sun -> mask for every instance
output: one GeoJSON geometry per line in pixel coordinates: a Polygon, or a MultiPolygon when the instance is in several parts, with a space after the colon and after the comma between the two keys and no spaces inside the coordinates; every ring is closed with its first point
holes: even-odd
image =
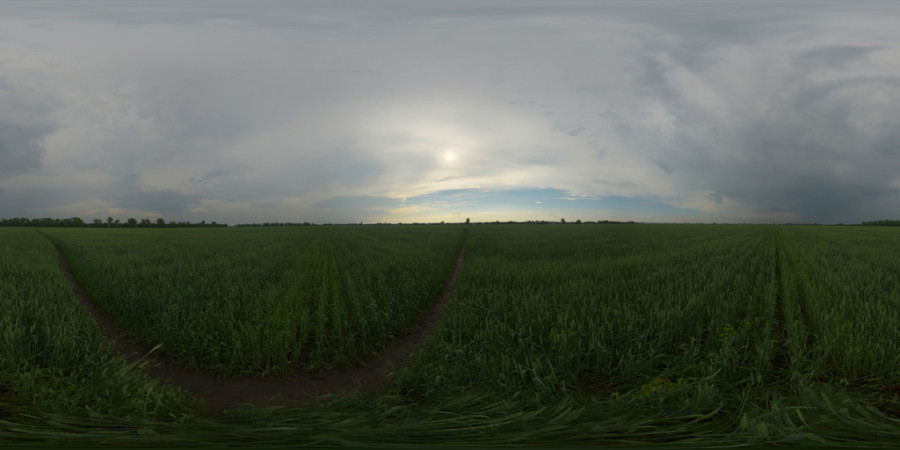
{"type": "Polygon", "coordinates": [[[444,160],[448,162],[451,162],[455,160],[457,156],[455,152],[453,151],[448,151],[444,153],[444,160]]]}

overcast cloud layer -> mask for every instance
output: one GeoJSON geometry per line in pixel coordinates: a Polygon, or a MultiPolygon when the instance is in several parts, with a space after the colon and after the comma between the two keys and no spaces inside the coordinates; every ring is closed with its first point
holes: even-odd
{"type": "Polygon", "coordinates": [[[413,1],[367,2],[0,2],[0,217],[156,218],[234,223],[274,221],[375,222],[559,219],[700,222],[855,222],[900,216],[900,2],[703,2],[413,1]]]}

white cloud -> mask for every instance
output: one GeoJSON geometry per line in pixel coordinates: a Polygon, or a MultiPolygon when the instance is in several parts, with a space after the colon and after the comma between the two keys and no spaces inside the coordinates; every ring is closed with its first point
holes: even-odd
{"type": "MultiPolygon", "coordinates": [[[[882,208],[895,209],[900,135],[897,119],[900,96],[900,33],[895,25],[900,12],[894,4],[873,2],[822,5],[683,2],[490,2],[433,3],[394,1],[373,5],[326,2],[239,4],[131,2],[91,10],[68,5],[0,4],[0,216],[47,215],[170,214],[180,219],[231,221],[333,220],[318,203],[339,196],[382,196],[398,199],[457,189],[560,189],[577,198],[656,198],[689,212],[659,211],[659,221],[677,216],[724,221],[795,217],[799,220],[861,221],[882,208]]],[[[394,208],[396,217],[428,216],[426,205],[394,208]]]]}

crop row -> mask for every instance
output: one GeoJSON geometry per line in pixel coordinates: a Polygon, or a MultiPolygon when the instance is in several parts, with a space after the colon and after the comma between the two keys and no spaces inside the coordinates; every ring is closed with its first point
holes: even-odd
{"type": "Polygon", "coordinates": [[[809,346],[816,351],[808,357],[819,359],[822,374],[849,382],[874,381],[895,385],[900,384],[900,273],[900,240],[894,228],[804,228],[796,227],[782,229],[781,238],[787,277],[791,282],[785,294],[799,305],[798,314],[808,336],[809,346]]]}
{"type": "Polygon", "coordinates": [[[689,226],[624,226],[594,227],[566,226],[526,227],[517,226],[484,228],[473,234],[468,247],[466,269],[443,327],[426,351],[418,374],[408,376],[406,388],[423,392],[439,392],[455,386],[477,386],[502,395],[529,392],[552,396],[571,391],[608,395],[653,383],[676,384],[678,379],[696,379],[715,375],[725,381],[760,379],[773,370],[776,308],[774,235],[767,228],[730,226],[698,228],[689,226]]]}
{"type": "Polygon", "coordinates": [[[313,370],[349,364],[380,348],[405,329],[438,294],[452,268],[464,231],[458,227],[364,229],[342,228],[174,230],[46,230],[46,234],[61,248],[70,261],[71,269],[100,307],[113,316],[148,348],[160,343],[166,356],[176,363],[220,375],[290,373],[299,364],[313,370]]]}
{"type": "MultiPolygon", "coordinates": [[[[492,427],[519,428],[545,436],[579,432],[591,439],[650,439],[692,435],[786,437],[835,431],[835,439],[896,438],[896,416],[900,409],[895,393],[898,378],[898,237],[892,228],[569,224],[472,226],[469,232],[465,267],[443,321],[410,368],[397,379],[398,396],[379,399],[377,424],[423,423],[410,405],[424,405],[432,424],[448,433],[480,433],[492,427]]],[[[41,230],[66,254],[76,274],[100,306],[114,316],[148,347],[163,342],[166,354],[179,363],[220,374],[288,373],[299,365],[314,369],[349,364],[377,350],[408,326],[439,293],[464,238],[462,226],[180,230],[41,230]]],[[[0,321],[5,339],[0,346],[0,410],[7,398],[28,399],[59,410],[136,412],[176,411],[182,394],[158,384],[110,355],[97,328],[80,307],[61,273],[53,244],[32,229],[0,230],[0,321]]]]}
{"type": "Polygon", "coordinates": [[[185,411],[186,396],[183,392],[164,386],[110,351],[99,328],[82,309],[63,273],[59,269],[59,261],[53,245],[33,229],[0,229],[0,411],[5,418],[17,407],[35,407],[43,413],[65,413],[78,409],[82,415],[99,414],[113,414],[121,418],[164,417],[178,411],[185,411]],[[29,399],[24,404],[14,399],[29,399]]]}

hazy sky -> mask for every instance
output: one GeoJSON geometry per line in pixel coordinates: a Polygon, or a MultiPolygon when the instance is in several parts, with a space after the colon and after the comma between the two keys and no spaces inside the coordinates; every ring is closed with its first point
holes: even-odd
{"type": "Polygon", "coordinates": [[[269,221],[376,222],[595,219],[692,222],[855,222],[900,216],[900,2],[550,1],[408,1],[175,2],[0,2],[0,217],[142,218],[240,223],[269,221]]]}

